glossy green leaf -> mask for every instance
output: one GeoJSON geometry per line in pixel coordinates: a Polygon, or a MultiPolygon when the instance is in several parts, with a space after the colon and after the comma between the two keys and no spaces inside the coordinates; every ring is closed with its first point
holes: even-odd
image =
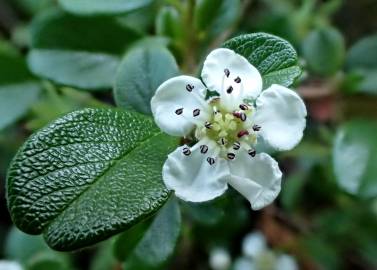
{"type": "Polygon", "coordinates": [[[43,78],[47,78],[57,83],[91,90],[110,88],[113,82],[120,55],[125,51],[126,47],[138,39],[140,35],[118,22],[115,18],[103,17],[78,17],[66,14],[57,10],[53,10],[44,13],[36,17],[32,24],[31,30],[32,42],[32,51],[29,53],[28,62],[29,67],[33,73],[43,78]]]}
{"type": "Polygon", "coordinates": [[[242,35],[231,39],[225,42],[223,46],[232,50],[248,59],[248,61],[258,69],[262,76],[264,81],[263,89],[267,89],[272,83],[283,85],[287,87],[291,85],[298,77],[301,73],[298,64],[298,58],[295,50],[290,43],[276,36],[264,33],[256,33],[252,34],[242,35]]]}
{"type": "Polygon", "coordinates": [[[313,72],[320,75],[327,76],[332,75],[341,69],[344,63],[345,55],[345,43],[344,39],[342,35],[337,29],[329,27],[313,30],[307,37],[303,43],[303,55],[307,63],[309,69],[313,72]]]}
{"type": "Polygon", "coordinates": [[[165,205],[156,216],[141,240],[136,247],[129,258],[125,263],[125,269],[149,269],[161,266],[173,253],[181,230],[181,215],[177,199],[172,197],[165,205]]]}
{"type": "Polygon", "coordinates": [[[132,108],[137,111],[146,114],[151,114],[150,100],[159,86],[161,84],[168,79],[177,75],[178,73],[178,67],[174,58],[170,52],[165,48],[159,46],[153,47],[149,46],[144,48],[137,48],[130,51],[125,57],[120,66],[115,80],[114,95],[117,106],[128,108],[132,108]]]}
{"type": "Polygon", "coordinates": [[[25,114],[33,103],[37,100],[40,91],[40,87],[28,70],[24,60],[13,48],[1,43],[0,44],[0,111],[0,129],[1,129],[13,123],[25,114]]]}
{"type": "Polygon", "coordinates": [[[128,12],[151,4],[154,0],[105,0],[107,1],[99,0],[59,0],[59,3],[66,11],[81,15],[108,14],[116,14],[128,12]]]}
{"type": "Polygon", "coordinates": [[[151,215],[162,206],[170,195],[161,178],[161,169],[166,157],[176,146],[176,140],[161,133],[151,119],[136,113],[109,109],[86,109],[68,114],[36,133],[27,140],[12,162],[8,171],[7,184],[8,207],[14,222],[21,230],[31,234],[43,234],[50,247],[59,250],[72,250],[96,243],[124,230],[151,215]]]}
{"type": "Polygon", "coordinates": [[[358,195],[362,197],[373,197],[377,195],[377,165],[377,157],[375,153],[377,152],[377,142],[376,138],[377,130],[377,123],[374,121],[367,121],[356,120],[346,123],[342,128],[338,130],[335,141],[333,151],[333,159],[334,169],[337,181],[340,187],[352,194],[358,195]]]}
{"type": "Polygon", "coordinates": [[[113,81],[113,77],[117,70],[120,59],[115,56],[107,54],[79,51],[60,50],[38,49],[33,49],[28,56],[28,64],[30,68],[36,75],[53,81],[60,84],[71,85],[84,89],[103,89],[112,85],[113,81]]]}
{"type": "Polygon", "coordinates": [[[241,4],[240,0],[196,0],[195,12],[194,17],[197,31],[202,32],[207,36],[214,37],[222,33],[234,25],[240,15],[241,8],[241,4]]]}

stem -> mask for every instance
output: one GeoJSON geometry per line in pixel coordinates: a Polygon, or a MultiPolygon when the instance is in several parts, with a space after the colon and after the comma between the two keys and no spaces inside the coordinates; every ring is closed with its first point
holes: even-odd
{"type": "Polygon", "coordinates": [[[184,71],[191,74],[195,72],[196,67],[197,47],[198,40],[196,35],[196,31],[195,27],[194,18],[195,0],[188,0],[187,5],[185,17],[185,27],[187,31],[185,37],[185,44],[187,45],[184,52],[184,58],[183,67],[182,67],[184,71]]]}

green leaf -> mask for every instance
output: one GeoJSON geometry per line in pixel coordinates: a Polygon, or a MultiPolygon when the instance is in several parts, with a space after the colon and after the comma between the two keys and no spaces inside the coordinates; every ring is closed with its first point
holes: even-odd
{"type": "Polygon", "coordinates": [[[341,69],[344,63],[345,55],[345,43],[344,39],[342,35],[337,29],[329,27],[313,30],[307,37],[303,43],[303,53],[304,57],[307,61],[308,67],[311,71],[319,75],[326,76],[330,76],[332,75],[341,69]]]}
{"type": "Polygon", "coordinates": [[[255,33],[253,34],[242,35],[231,39],[225,42],[223,46],[230,49],[243,56],[253,65],[258,69],[262,76],[264,81],[264,90],[274,83],[279,84],[289,87],[301,73],[298,64],[298,58],[295,50],[290,43],[276,36],[264,33],[255,33]]]}
{"type": "Polygon", "coordinates": [[[165,205],[157,215],[149,228],[130,256],[129,260],[126,260],[125,269],[153,269],[160,266],[173,254],[181,229],[181,216],[177,198],[172,197],[165,205]]]}
{"type": "Polygon", "coordinates": [[[101,14],[105,15],[109,14],[116,14],[128,12],[151,4],[154,0],[107,0],[105,1],[101,0],[59,0],[59,4],[63,7],[62,8],[69,12],[81,15],[90,15],[101,14]]]}
{"type": "Polygon", "coordinates": [[[163,82],[172,77],[178,75],[178,67],[174,58],[170,52],[165,48],[159,46],[153,47],[148,46],[144,48],[137,48],[132,50],[126,55],[121,64],[118,71],[115,82],[114,93],[116,104],[121,107],[128,108],[132,108],[137,111],[146,114],[151,114],[150,101],[156,90],[163,82]]]}
{"type": "Polygon", "coordinates": [[[347,54],[346,66],[350,69],[358,68],[371,69],[377,69],[377,32],[376,34],[366,37],[362,39],[352,46],[349,50],[347,54]]]}
{"type": "Polygon", "coordinates": [[[161,169],[166,157],[176,146],[176,140],[161,133],[151,119],[136,113],[109,109],[86,109],[68,114],[36,133],[27,140],[12,162],[8,171],[7,184],[8,207],[13,221],[23,231],[32,234],[43,234],[49,246],[58,250],[72,250],[84,247],[105,239],[128,228],[157,211],[170,196],[161,179],[161,169]]]}
{"type": "Polygon", "coordinates": [[[346,64],[347,68],[350,73],[358,74],[361,79],[355,88],[359,91],[364,92],[370,94],[377,94],[377,34],[362,39],[354,45],[352,46],[347,55],[347,59],[346,64]]]}
{"type": "Polygon", "coordinates": [[[32,72],[40,77],[49,79],[60,84],[93,90],[103,89],[111,87],[113,82],[120,55],[125,51],[126,47],[138,39],[140,35],[118,22],[115,18],[101,17],[78,17],[71,15],[65,14],[57,10],[53,10],[40,14],[32,23],[31,31],[32,39],[32,48],[28,58],[28,65],[32,72]]]}
{"type": "Polygon", "coordinates": [[[57,83],[68,85],[72,85],[84,89],[103,89],[112,85],[113,81],[113,76],[117,70],[120,59],[114,55],[80,51],[59,50],[37,49],[33,49],[28,56],[28,63],[31,70],[38,76],[49,79],[57,83]]]}
{"type": "Polygon", "coordinates": [[[26,270],[50,270],[52,269],[57,270],[68,270],[72,269],[72,268],[66,258],[57,253],[48,252],[45,252],[35,255],[27,264],[26,270]]]}
{"type": "Polygon", "coordinates": [[[184,32],[183,27],[181,16],[175,8],[168,6],[160,9],[157,15],[156,20],[156,33],[161,36],[164,36],[172,38],[173,40],[177,40],[183,37],[184,32]]]}
{"type": "Polygon", "coordinates": [[[13,123],[25,114],[33,103],[37,100],[40,90],[40,85],[36,82],[35,82],[33,77],[27,69],[24,59],[12,48],[0,42],[0,116],[0,130],[13,123]]]}
{"type": "Polygon", "coordinates": [[[196,26],[197,31],[205,33],[206,36],[213,37],[222,33],[234,25],[240,15],[241,5],[239,0],[197,0],[196,2],[194,18],[196,26]]]}
{"type": "Polygon", "coordinates": [[[377,141],[375,136],[377,133],[377,124],[375,121],[359,120],[355,120],[345,124],[345,125],[338,130],[335,141],[333,151],[333,159],[334,169],[337,181],[340,187],[351,194],[358,195],[365,198],[373,197],[377,195],[377,182],[375,181],[377,178],[377,157],[375,153],[377,152],[377,141]]]}

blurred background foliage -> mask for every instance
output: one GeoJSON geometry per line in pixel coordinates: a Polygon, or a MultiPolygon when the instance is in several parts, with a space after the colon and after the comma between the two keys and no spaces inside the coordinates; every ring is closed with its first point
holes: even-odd
{"type": "Polygon", "coordinates": [[[240,257],[242,240],[246,234],[256,230],[263,232],[269,247],[276,252],[283,252],[295,257],[300,269],[377,269],[377,2],[373,0],[181,0],[125,0],[121,1],[79,0],[0,0],[0,260],[16,261],[25,269],[152,269],[142,263],[143,259],[150,260],[156,269],[209,269],[208,257],[212,250],[219,247],[227,250],[232,258],[240,257]],[[140,106],[138,99],[128,99],[127,94],[149,98],[158,85],[144,83],[158,68],[159,61],[167,61],[171,68],[152,75],[161,79],[173,76],[178,72],[173,54],[182,73],[197,74],[206,54],[232,36],[240,34],[261,31],[275,34],[289,40],[299,53],[303,74],[295,84],[297,91],[305,100],[309,113],[308,124],[303,141],[294,150],[276,155],[280,165],[285,174],[282,191],[275,204],[257,212],[251,212],[247,202],[232,192],[212,202],[198,205],[179,202],[183,221],[176,217],[174,223],[165,224],[157,219],[144,222],[116,237],[91,248],[72,253],[61,253],[50,250],[40,236],[29,236],[13,227],[6,207],[5,184],[7,166],[18,148],[31,133],[63,114],[83,107],[111,107],[117,105],[148,114],[151,109],[140,106]],[[177,246],[167,247],[161,251],[159,246],[142,236],[147,227],[152,228],[155,223],[160,227],[168,226],[167,235],[178,234],[182,226],[177,246]],[[156,249],[155,258],[148,258],[146,247],[156,249]],[[124,94],[124,87],[143,91],[124,94]],[[159,256],[170,256],[170,260],[159,260],[159,256]]]}

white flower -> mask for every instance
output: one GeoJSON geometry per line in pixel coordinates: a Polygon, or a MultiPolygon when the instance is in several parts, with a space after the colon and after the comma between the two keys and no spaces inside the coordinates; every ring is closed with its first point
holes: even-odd
{"type": "Polygon", "coordinates": [[[267,245],[266,240],[264,236],[261,232],[257,231],[257,232],[250,233],[245,236],[242,243],[242,251],[243,255],[252,259],[257,257],[261,254],[267,250],[267,245]]]}
{"type": "Polygon", "coordinates": [[[216,248],[210,251],[209,262],[211,269],[216,270],[228,270],[231,264],[231,258],[229,252],[223,248],[216,248]]]}
{"type": "Polygon", "coordinates": [[[259,209],[271,203],[280,191],[282,174],[276,161],[265,153],[256,154],[255,147],[258,137],[262,137],[271,146],[279,150],[290,150],[301,140],[305,126],[306,108],[301,98],[293,91],[279,85],[273,85],[262,92],[262,79],[257,69],[250,64],[245,58],[231,50],[222,48],[212,51],[205,60],[201,76],[203,81],[189,76],[180,76],[169,79],[159,87],[151,101],[151,108],[157,125],[165,132],[174,136],[182,136],[196,143],[192,146],[186,145],[179,147],[169,155],[163,167],[163,179],[167,187],[175,191],[176,196],[186,201],[201,202],[213,199],[223,194],[229,184],[249,200],[253,209],[259,209]],[[219,97],[205,100],[207,89],[220,93],[219,97]]]}

